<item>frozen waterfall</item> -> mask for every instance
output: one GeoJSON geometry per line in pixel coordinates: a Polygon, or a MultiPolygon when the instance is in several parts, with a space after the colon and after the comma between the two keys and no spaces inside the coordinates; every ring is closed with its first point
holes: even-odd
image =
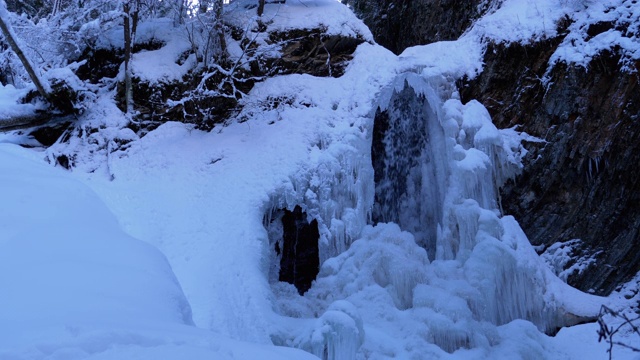
{"type": "Polygon", "coordinates": [[[502,216],[498,199],[498,189],[507,180],[518,174],[522,167],[521,158],[527,153],[521,144],[521,135],[512,129],[498,130],[493,124],[487,110],[477,100],[462,104],[452,83],[439,76],[428,81],[412,72],[397,78],[381,97],[376,114],[373,134],[372,155],[376,183],[373,219],[380,222],[394,222],[413,234],[417,243],[427,249],[430,259],[435,262],[453,260],[463,268],[464,280],[480,292],[481,299],[474,299],[470,306],[475,316],[500,326],[519,318],[533,322],[541,331],[552,331],[558,326],[566,325],[563,312],[553,295],[548,290],[549,281],[555,281],[534,252],[518,225],[512,218],[502,216]]]}
{"type": "Polygon", "coordinates": [[[383,98],[385,103],[380,105],[375,115],[372,146],[372,155],[376,185],[373,218],[374,222],[395,222],[415,236],[416,242],[427,249],[432,259],[435,254],[438,231],[437,226],[424,226],[428,224],[437,224],[441,220],[447,180],[447,156],[440,156],[446,149],[444,132],[439,120],[439,115],[436,111],[438,98],[431,88],[422,88],[430,94],[417,94],[415,89],[409,84],[405,76],[396,80],[402,83],[399,89],[394,85],[390,99],[383,98]]]}
{"type": "MultiPolygon", "coordinates": [[[[486,109],[476,101],[461,104],[453,82],[443,77],[425,78],[415,73],[404,73],[381,91],[367,126],[360,127],[366,136],[343,137],[338,142],[324,137],[312,151],[314,163],[306,166],[272,198],[266,210],[265,224],[270,234],[270,248],[282,248],[281,213],[301,207],[309,225],[316,221],[319,233],[319,271],[309,290],[302,296],[290,285],[272,281],[276,312],[285,319],[272,335],[273,343],[305,349],[325,359],[360,359],[375,354],[391,357],[445,358],[452,353],[482,349],[468,358],[492,358],[497,354],[506,358],[546,358],[541,332],[549,333],[596,315],[600,301],[569,287],[554,276],[536,254],[515,219],[500,212],[498,188],[521,170],[521,158],[527,153],[520,143],[527,136],[512,129],[499,130],[493,125],[486,109]],[[538,344],[532,347],[508,347],[515,343],[538,344]],[[398,349],[387,344],[405,344],[398,349]],[[371,219],[376,225],[366,225],[371,219]]],[[[272,270],[281,270],[282,257],[273,253],[272,270]]]]}
{"type": "MultiPolygon", "coordinates": [[[[376,182],[373,218],[375,222],[395,222],[415,236],[417,242],[428,250],[431,259],[466,259],[475,245],[475,238],[478,228],[476,209],[487,209],[499,215],[496,189],[508,178],[517,174],[521,167],[520,158],[525,153],[518,140],[509,142],[504,140],[514,132],[501,133],[492,123],[489,114],[482,105],[474,101],[463,106],[457,98],[452,85],[441,79],[437,85],[443,94],[437,94],[435,86],[413,74],[406,74],[398,78],[382,97],[376,114],[373,133],[372,156],[376,182]],[[454,93],[443,100],[446,92],[454,93]]],[[[494,236],[500,238],[500,229],[496,228],[494,236]]]]}

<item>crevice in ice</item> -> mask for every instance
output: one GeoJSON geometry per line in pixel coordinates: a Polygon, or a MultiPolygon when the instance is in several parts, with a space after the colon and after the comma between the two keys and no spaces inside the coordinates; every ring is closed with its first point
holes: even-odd
{"type": "Polygon", "coordinates": [[[309,289],[319,270],[318,244],[319,236],[318,225],[317,220],[307,221],[307,216],[302,211],[300,207],[296,206],[293,212],[285,210],[282,219],[283,235],[282,248],[278,248],[278,243],[276,243],[276,252],[281,252],[281,256],[279,276],[279,280],[293,284],[298,290],[301,295],[309,289]]]}
{"type": "Polygon", "coordinates": [[[319,237],[318,222],[314,219],[309,221],[306,213],[303,212],[300,206],[295,206],[292,212],[286,209],[277,210],[268,218],[264,220],[270,240],[270,247],[273,251],[269,277],[271,282],[278,281],[286,282],[295,286],[299,294],[303,295],[311,286],[319,271],[319,254],[318,245],[319,237]]]}

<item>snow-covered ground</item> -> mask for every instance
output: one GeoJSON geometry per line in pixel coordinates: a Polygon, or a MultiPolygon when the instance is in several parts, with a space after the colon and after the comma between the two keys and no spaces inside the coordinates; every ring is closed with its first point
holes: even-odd
{"type": "MultiPolygon", "coordinates": [[[[409,48],[399,57],[370,42],[360,45],[344,76],[338,79],[296,75],[274,77],[256,85],[244,102],[240,120],[204,133],[187,124],[167,123],[138,140],[107,94],[97,100],[80,121],[102,130],[67,143],[59,143],[47,150],[25,150],[12,143],[24,140],[14,133],[0,136],[0,212],[0,359],[276,359],[314,358],[312,354],[337,359],[606,359],[607,344],[598,342],[595,323],[564,328],[553,338],[538,329],[571,323],[571,316],[594,316],[602,303],[619,310],[638,302],[631,288],[605,299],[580,293],[560,281],[536,255],[515,220],[498,212],[494,186],[519,171],[523,134],[494,128],[485,107],[476,102],[460,104],[452,81],[464,75],[472,76],[482,70],[482,37],[522,42],[553,35],[551,25],[571,8],[567,1],[530,2],[511,0],[482,20],[460,40],[409,48]],[[375,189],[371,159],[372,118],[377,107],[388,110],[405,85],[423,98],[423,105],[436,115],[425,124],[440,131],[428,155],[443,163],[436,178],[443,191],[438,210],[446,215],[439,219],[437,254],[429,254],[396,224],[367,225],[375,189]],[[277,209],[298,206],[319,222],[321,270],[310,291],[301,297],[292,285],[270,281],[269,272],[278,263],[263,219],[277,209]],[[73,153],[76,167],[70,172],[49,165],[59,153],[73,153]],[[132,140],[124,150],[113,151],[117,140],[132,140]]],[[[370,32],[337,1],[319,0],[266,5],[265,17],[273,20],[273,29],[325,26],[330,32],[370,39],[370,32]]],[[[134,69],[143,69],[147,80],[177,79],[186,69],[174,63],[184,48],[169,40],[166,47],[134,56],[134,69]]],[[[253,11],[237,7],[229,15],[248,22],[253,11]]],[[[15,89],[2,87],[0,101],[14,102],[15,89]]],[[[615,348],[615,359],[634,358],[631,351],[615,348]]],[[[640,339],[624,332],[620,339],[640,345],[640,339]]]]}
{"type": "Polygon", "coordinates": [[[66,172],[43,163],[41,154],[2,142],[0,149],[2,204],[0,211],[0,324],[0,356],[3,360],[36,359],[243,359],[257,358],[274,359],[313,358],[302,351],[240,342],[194,327],[189,304],[165,257],[153,246],[133,238],[121,230],[115,217],[93,191],[66,172]]]}
{"type": "Polygon", "coordinates": [[[0,84],[0,128],[7,126],[13,126],[14,124],[12,120],[10,124],[11,119],[26,117],[26,118],[34,116],[38,107],[32,104],[23,104],[19,103],[20,98],[24,97],[28,91],[27,89],[17,89],[11,85],[4,85],[0,84]]]}

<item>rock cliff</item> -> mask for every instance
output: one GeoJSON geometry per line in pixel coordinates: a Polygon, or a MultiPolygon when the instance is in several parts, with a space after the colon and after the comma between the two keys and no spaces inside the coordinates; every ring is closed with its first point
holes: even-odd
{"type": "Polygon", "coordinates": [[[347,2],[358,16],[369,26],[377,42],[397,54],[406,48],[414,45],[446,40],[455,40],[471,25],[472,21],[480,16],[487,8],[487,1],[475,0],[348,0],[347,2]]]}

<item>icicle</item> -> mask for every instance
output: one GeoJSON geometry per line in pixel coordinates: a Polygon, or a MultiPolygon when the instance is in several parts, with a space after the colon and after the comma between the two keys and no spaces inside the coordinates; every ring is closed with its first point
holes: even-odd
{"type": "Polygon", "coordinates": [[[269,203],[265,208],[273,208],[276,203],[278,209],[292,210],[298,205],[307,213],[309,222],[317,220],[320,233],[319,247],[321,263],[328,259],[345,251],[355,239],[359,237],[362,229],[368,222],[373,201],[374,187],[373,174],[370,163],[369,143],[363,138],[343,139],[338,142],[322,136],[318,141],[320,145],[312,149],[310,165],[304,167],[272,194],[269,203]]]}
{"type": "Polygon", "coordinates": [[[313,329],[309,332],[304,333],[295,340],[297,346],[308,351],[323,360],[355,360],[357,352],[360,347],[364,342],[365,336],[362,319],[354,305],[344,299],[331,304],[327,310],[315,323],[313,329]]]}

